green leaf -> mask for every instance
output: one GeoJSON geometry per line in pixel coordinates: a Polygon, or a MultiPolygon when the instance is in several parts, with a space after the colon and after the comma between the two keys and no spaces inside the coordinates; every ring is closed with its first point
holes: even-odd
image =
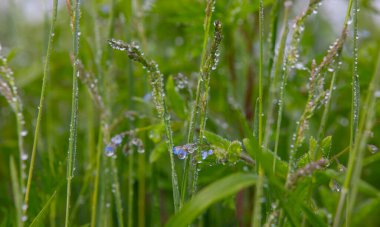
{"type": "Polygon", "coordinates": [[[205,131],[204,134],[207,140],[207,142],[215,146],[223,149],[227,151],[231,143],[230,141],[214,133],[207,131],[205,131]]]}
{"type": "Polygon", "coordinates": [[[259,152],[260,150],[258,143],[255,139],[249,139],[245,138],[244,140],[243,138],[243,143],[246,150],[250,155],[256,159],[260,159],[262,166],[267,174],[269,175],[273,174],[273,170],[272,166],[273,166],[274,159],[278,159],[276,161],[276,170],[275,174],[278,176],[285,177],[288,170],[287,163],[279,159],[279,157],[275,156],[273,152],[267,149],[262,149],[262,152],[259,152]]]}
{"type": "Polygon", "coordinates": [[[235,161],[239,160],[241,152],[242,152],[242,144],[238,141],[233,141],[228,148],[228,152],[227,150],[228,156],[228,161],[231,162],[237,162],[235,161]]]}
{"type": "Polygon", "coordinates": [[[175,84],[172,76],[170,76],[167,81],[166,86],[167,96],[169,103],[170,107],[172,108],[174,112],[179,118],[184,119],[186,118],[186,108],[185,103],[182,97],[178,92],[175,87],[175,84]]]}
{"type": "MultiPolygon", "coordinates": [[[[330,152],[331,146],[331,144],[332,136],[328,136],[326,137],[322,140],[321,145],[322,156],[326,158],[328,158],[330,152]]],[[[319,156],[318,160],[320,158],[319,156]]]]}
{"type": "Polygon", "coordinates": [[[37,226],[41,226],[42,223],[41,222],[46,213],[47,209],[52,201],[55,197],[56,195],[56,191],[53,192],[55,193],[53,193],[45,204],[44,206],[38,214],[34,219],[30,225],[30,227],[37,226]]]}
{"type": "Polygon", "coordinates": [[[315,152],[317,152],[316,149],[317,145],[317,141],[316,140],[312,135],[309,140],[309,157],[314,157],[315,152]]]}
{"type": "Polygon", "coordinates": [[[237,173],[226,177],[213,183],[202,190],[196,195],[187,203],[183,207],[176,215],[171,217],[168,222],[166,226],[170,227],[174,227],[187,226],[195,219],[205,211],[208,207],[224,198],[232,195],[236,193],[242,189],[250,186],[256,183],[256,175],[247,173],[237,173]]]}

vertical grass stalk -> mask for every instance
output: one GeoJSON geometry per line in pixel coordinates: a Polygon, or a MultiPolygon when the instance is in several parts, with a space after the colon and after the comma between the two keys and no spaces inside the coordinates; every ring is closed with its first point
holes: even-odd
{"type": "MultiPolygon", "coordinates": [[[[204,88],[204,81],[201,75],[198,80],[195,99],[192,109],[191,115],[189,121],[187,139],[187,143],[194,143],[194,137],[196,124],[198,120],[199,113],[200,107],[200,97],[202,93],[202,89],[204,88]]],[[[200,67],[200,74],[202,75],[202,71],[206,60],[208,39],[211,22],[212,12],[213,14],[213,8],[215,4],[215,0],[208,0],[205,11],[205,17],[203,27],[204,25],[204,31],[203,46],[200,67]]],[[[181,207],[187,198],[187,197],[190,192],[188,192],[188,181],[194,174],[193,167],[192,169],[190,165],[191,161],[191,155],[185,159],[183,174],[182,180],[181,193],[181,207]]]]}
{"type": "Polygon", "coordinates": [[[71,4],[74,12],[73,17],[74,21],[73,36],[73,54],[74,58],[73,65],[73,78],[72,97],[71,118],[70,129],[69,144],[67,162],[67,188],[66,203],[65,226],[68,227],[70,220],[70,207],[71,189],[71,185],[72,179],[74,175],[74,164],[76,152],[77,129],[78,97],[78,82],[79,72],[78,65],[79,61],[78,57],[79,51],[79,37],[80,35],[79,30],[80,8],[80,0],[77,0],[71,4]]]}
{"type": "Polygon", "coordinates": [[[32,151],[29,169],[28,179],[25,193],[25,197],[24,202],[27,208],[28,205],[30,189],[32,180],[33,172],[35,161],[37,151],[38,137],[41,120],[46,90],[47,77],[49,72],[50,57],[52,52],[54,35],[55,26],[57,15],[57,8],[58,0],[53,0],[53,13],[51,19],[50,31],[49,34],[47,51],[46,56],[43,73],[43,78],[41,90],[40,100],[38,108],[37,120],[34,134],[34,138],[32,151]]]}
{"type": "Polygon", "coordinates": [[[175,167],[174,156],[172,151],[173,147],[173,139],[171,125],[170,115],[168,111],[165,98],[165,94],[163,86],[163,75],[160,71],[157,64],[153,61],[149,61],[147,60],[137,44],[126,44],[121,41],[112,39],[108,41],[111,47],[118,50],[125,51],[130,59],[137,62],[141,64],[148,73],[150,82],[152,87],[152,94],[154,103],[159,117],[164,125],[167,146],[170,158],[171,164],[172,182],[173,196],[175,212],[179,211],[180,201],[180,196],[179,192],[177,175],[175,167]]]}
{"type": "MultiPolygon", "coordinates": [[[[219,46],[221,42],[222,38],[222,25],[220,21],[216,20],[214,23],[215,28],[214,33],[214,38],[207,56],[201,70],[201,78],[199,79],[203,81],[200,92],[199,109],[199,132],[197,144],[197,153],[200,154],[203,141],[207,118],[207,110],[209,94],[210,84],[210,79],[211,71],[216,69],[219,59],[219,46]]],[[[194,165],[190,165],[190,169],[189,174],[192,178],[190,191],[190,195],[194,195],[196,191],[197,185],[197,179],[198,175],[197,166],[197,162],[195,162],[194,165]]]]}
{"type": "MultiPolygon", "coordinates": [[[[357,0],[350,0],[345,20],[345,26],[347,26],[349,19],[350,21],[351,9],[354,4],[353,15],[354,24],[353,51],[353,57],[354,61],[352,79],[352,91],[351,112],[350,135],[350,142],[349,147],[350,152],[347,171],[346,176],[342,190],[340,196],[337,209],[334,220],[334,227],[341,225],[341,218],[344,207],[348,199],[347,197],[350,193],[350,186],[352,186],[353,180],[352,176],[355,169],[357,165],[361,165],[360,160],[356,160],[357,156],[358,156],[356,147],[357,136],[358,132],[359,112],[360,109],[359,104],[359,97],[360,93],[359,78],[357,71],[358,56],[357,55],[358,51],[357,42],[357,13],[358,5],[357,0]]],[[[349,218],[350,208],[349,206],[346,213],[346,223],[349,218]]],[[[373,76],[376,78],[376,75],[373,76]]]]}
{"type": "MultiPolygon", "coordinates": [[[[260,44],[259,69],[259,95],[258,99],[259,103],[258,120],[258,141],[260,148],[260,153],[262,152],[263,146],[262,148],[263,142],[263,81],[263,54],[264,32],[264,12],[263,1],[261,0],[259,2],[259,40],[260,44]]],[[[261,207],[263,191],[264,177],[264,171],[262,167],[261,160],[257,160],[258,168],[258,177],[256,186],[256,190],[254,200],[254,204],[252,220],[252,226],[261,226],[262,214],[261,215],[262,210],[261,207]]]]}

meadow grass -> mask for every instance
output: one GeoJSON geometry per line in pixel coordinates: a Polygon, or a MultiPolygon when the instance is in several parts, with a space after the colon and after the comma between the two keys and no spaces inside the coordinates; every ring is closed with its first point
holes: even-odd
{"type": "Polygon", "coordinates": [[[234,226],[379,226],[380,195],[378,179],[379,145],[380,49],[378,24],[374,18],[378,13],[372,3],[353,0],[343,3],[345,14],[335,23],[329,12],[331,2],[318,0],[302,1],[259,0],[255,1],[158,1],[120,0],[85,2],[70,0],[61,6],[57,0],[53,0],[44,20],[30,23],[21,12],[22,5],[9,4],[8,23],[0,26],[0,95],[0,118],[10,120],[0,121],[0,174],[4,179],[0,184],[0,222],[2,226],[234,226]],[[39,38],[24,38],[32,30],[39,38]]]}

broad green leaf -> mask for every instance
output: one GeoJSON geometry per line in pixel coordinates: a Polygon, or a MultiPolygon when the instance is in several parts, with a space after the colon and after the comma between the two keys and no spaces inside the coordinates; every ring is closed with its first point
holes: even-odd
{"type": "Polygon", "coordinates": [[[237,173],[226,177],[213,183],[202,190],[197,194],[187,203],[183,207],[176,215],[171,217],[168,222],[166,226],[171,227],[176,227],[187,226],[192,223],[194,219],[195,219],[205,211],[208,207],[224,198],[232,195],[236,193],[242,189],[250,186],[256,183],[256,175],[247,173],[237,173]]]}

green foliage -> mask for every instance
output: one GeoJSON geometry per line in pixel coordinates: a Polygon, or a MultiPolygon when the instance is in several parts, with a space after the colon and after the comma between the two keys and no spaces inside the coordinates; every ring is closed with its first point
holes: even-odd
{"type": "Polygon", "coordinates": [[[371,1],[331,1],[231,0],[177,1],[107,0],[59,2],[55,0],[36,3],[32,11],[27,4],[10,0],[0,4],[0,226],[92,226],[316,226],[379,226],[380,194],[380,130],[379,126],[380,68],[380,46],[379,11],[371,1]]]}

